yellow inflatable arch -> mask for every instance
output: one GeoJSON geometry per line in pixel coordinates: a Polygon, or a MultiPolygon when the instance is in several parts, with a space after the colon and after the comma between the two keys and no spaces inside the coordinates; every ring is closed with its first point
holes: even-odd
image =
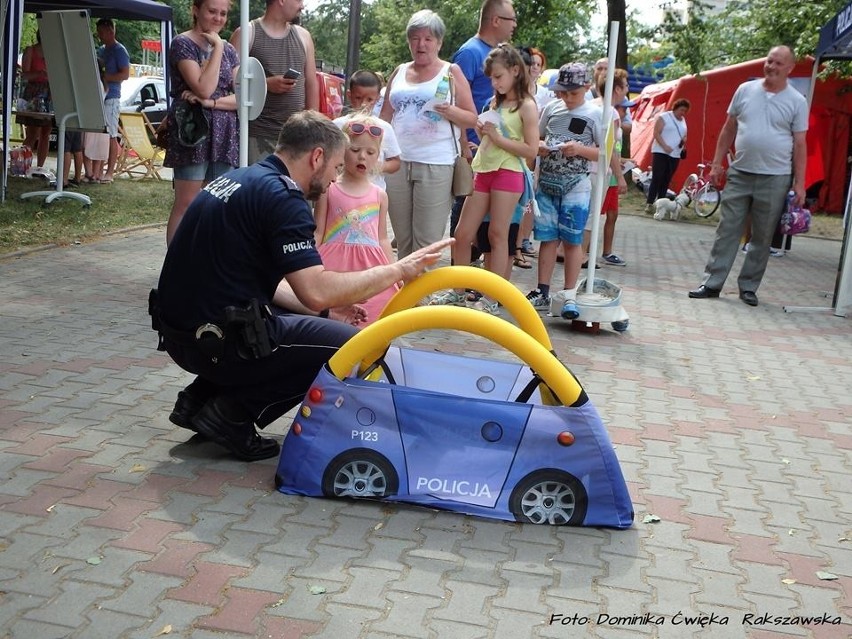
{"type": "MultiPolygon", "coordinates": [[[[392,341],[400,336],[421,330],[438,329],[460,330],[489,339],[511,352],[528,365],[543,380],[554,396],[541,387],[542,399],[546,404],[571,406],[586,396],[581,385],[548,348],[541,343],[540,334],[537,339],[508,322],[472,309],[449,306],[425,306],[392,312],[375,323],[365,328],[352,338],[329,360],[328,365],[332,373],[342,381],[358,364],[358,373],[363,374],[371,365],[382,357],[392,341]]],[[[524,302],[528,308],[529,304],[524,298],[524,302]]]]}

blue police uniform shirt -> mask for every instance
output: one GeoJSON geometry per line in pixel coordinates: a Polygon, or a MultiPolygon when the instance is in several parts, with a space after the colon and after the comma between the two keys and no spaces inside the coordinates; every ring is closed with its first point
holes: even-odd
{"type": "MultiPolygon", "coordinates": [[[[278,284],[286,274],[322,264],[314,239],[315,225],[311,209],[298,185],[291,179],[283,162],[274,154],[253,165],[233,170],[210,182],[190,204],[169,246],[158,284],[161,315],[168,325],[178,330],[195,331],[200,324],[220,322],[227,306],[246,307],[253,298],[264,304],[270,303],[278,284]]],[[[269,328],[274,334],[277,324],[272,323],[269,328]]]]}

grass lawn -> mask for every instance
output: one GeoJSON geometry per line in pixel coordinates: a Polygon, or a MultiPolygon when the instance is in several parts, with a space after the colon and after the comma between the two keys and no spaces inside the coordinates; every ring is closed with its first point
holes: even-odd
{"type": "Polygon", "coordinates": [[[136,226],[167,222],[173,199],[172,181],[118,179],[111,184],[82,185],[75,190],[90,197],[93,203],[87,208],[79,201],[62,197],[47,205],[42,197],[20,200],[20,194],[33,191],[49,190],[43,180],[9,177],[6,201],[0,205],[0,255],[27,248],[53,244],[62,245],[78,242],[85,242],[112,231],[136,226]]]}

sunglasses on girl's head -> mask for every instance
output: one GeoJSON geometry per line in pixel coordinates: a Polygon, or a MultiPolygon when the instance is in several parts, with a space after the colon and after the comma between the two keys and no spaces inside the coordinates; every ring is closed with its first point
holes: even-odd
{"type": "Polygon", "coordinates": [[[349,131],[356,135],[360,135],[366,132],[373,137],[379,138],[383,136],[383,130],[380,126],[374,125],[366,125],[362,123],[351,123],[348,127],[349,131]]]}

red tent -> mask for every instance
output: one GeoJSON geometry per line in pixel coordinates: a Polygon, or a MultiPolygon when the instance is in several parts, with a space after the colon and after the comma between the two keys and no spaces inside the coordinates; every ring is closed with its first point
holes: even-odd
{"type": "MultiPolygon", "coordinates": [[[[683,98],[690,100],[691,108],[686,117],[688,129],[687,158],[681,162],[670,187],[676,191],[698,163],[712,160],[720,130],[727,116],[727,109],[736,87],[746,80],[763,77],[763,58],[731,66],[684,77],[677,80],[647,86],[640,95],[632,113],[631,154],[642,170],[650,168],[654,122],[657,114],[670,109],[674,101],[683,98]]],[[[850,117],[852,113],[852,82],[845,80],[817,80],[810,117],[808,140],[808,173],[806,181],[808,187],[824,179],[816,209],[841,214],[845,207],[846,159],[849,148],[850,117]]],[[[790,82],[806,96],[811,79],[814,59],[806,58],[798,63],[790,77],[790,82]]]]}

